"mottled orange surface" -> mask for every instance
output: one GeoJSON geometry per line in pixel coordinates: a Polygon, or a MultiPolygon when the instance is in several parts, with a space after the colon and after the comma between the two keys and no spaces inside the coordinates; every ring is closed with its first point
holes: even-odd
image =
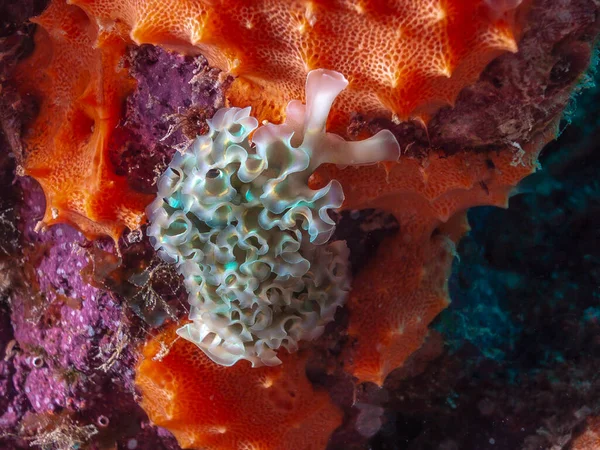
{"type": "Polygon", "coordinates": [[[43,223],[69,222],[76,225],[89,237],[109,235],[116,239],[125,227],[136,228],[142,223],[144,206],[150,199],[130,191],[124,178],[116,176],[107,155],[107,143],[121,116],[123,101],[133,88],[133,82],[123,66],[123,55],[129,36],[137,43],[148,42],[191,53],[204,53],[211,63],[238,77],[229,91],[231,102],[241,106],[252,105],[256,116],[278,121],[282,108],[290,100],[303,98],[306,73],[315,67],[339,70],[351,81],[335,105],[332,116],[338,128],[344,128],[349,114],[356,111],[379,116],[426,117],[440,105],[452,102],[462,87],[475,80],[486,63],[503,51],[515,51],[516,13],[513,9],[504,12],[490,11],[483,0],[468,2],[454,0],[342,1],[243,0],[228,2],[226,9],[218,2],[199,0],[74,0],[71,7],[63,0],[54,0],[47,11],[35,21],[43,28],[37,33],[35,55],[20,66],[20,82],[22,93],[33,93],[40,101],[40,116],[29,127],[25,141],[27,153],[23,163],[24,172],[41,183],[48,201],[43,223]]]}
{"type": "Polygon", "coordinates": [[[515,10],[492,11],[485,0],[230,0],[226,2],[207,0],[72,0],[73,4],[82,7],[104,27],[115,27],[128,34],[137,44],[150,43],[189,53],[203,53],[211,64],[237,77],[228,94],[234,106],[251,106],[258,118],[279,122],[285,106],[290,99],[303,99],[306,76],[310,70],[319,68],[337,70],[351,82],[336,103],[330,123],[342,129],[347,125],[347,118],[353,112],[405,119],[415,115],[426,118],[441,105],[452,104],[461,88],[475,81],[487,63],[503,51],[517,51],[515,10]]]}
{"type": "Polygon", "coordinates": [[[145,205],[150,201],[150,197],[132,192],[123,177],[116,176],[107,155],[109,138],[121,117],[124,98],[134,89],[134,82],[122,66],[125,43],[119,36],[97,31],[95,25],[80,8],[68,5],[61,1],[54,1],[44,13],[33,21],[40,25],[35,37],[36,51],[19,67],[18,82],[23,95],[33,95],[39,103],[39,115],[28,127],[24,136],[25,154],[21,163],[25,174],[32,176],[42,185],[47,201],[43,225],[66,222],[76,225],[89,237],[108,235],[117,239],[125,226],[135,229],[141,224],[145,205]]]}
{"type": "Polygon", "coordinates": [[[448,157],[440,156],[433,152],[424,162],[403,156],[397,164],[340,169],[330,166],[319,169],[317,185],[334,177],[342,183],[346,197],[344,208],[379,208],[393,212],[400,224],[400,233],[381,244],[376,255],[354,280],[347,305],[350,315],[349,334],[357,340],[347,354],[350,370],[360,381],[368,381],[382,385],[387,375],[402,364],[410,354],[419,348],[428,332],[428,325],[449,303],[447,284],[456,243],[468,228],[465,217],[467,208],[480,205],[507,206],[508,197],[514,186],[523,178],[535,170],[538,153],[546,143],[556,135],[556,125],[552,125],[548,130],[536,136],[521,154],[517,148],[508,148],[499,153],[492,152],[488,154],[461,153],[448,157]]]}
{"type": "Polygon", "coordinates": [[[570,448],[573,450],[596,450],[600,449],[600,416],[588,418],[587,424],[587,428],[581,435],[574,439],[572,443],[570,448]]]}
{"type": "Polygon", "coordinates": [[[143,349],[143,359],[137,371],[136,382],[142,394],[142,406],[154,423],[167,429],[173,433],[182,447],[206,450],[324,450],[331,433],[341,424],[342,413],[331,401],[327,393],[315,390],[305,375],[306,356],[301,353],[290,355],[285,352],[279,354],[284,364],[274,367],[252,368],[248,361],[241,361],[231,367],[220,366],[212,361],[192,343],[177,338],[173,324],[148,342],[143,349]],[[168,348],[167,356],[157,357],[168,348]]]}

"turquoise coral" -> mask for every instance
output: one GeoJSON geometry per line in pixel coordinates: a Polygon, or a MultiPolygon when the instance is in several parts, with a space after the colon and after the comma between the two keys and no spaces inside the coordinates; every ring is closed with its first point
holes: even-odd
{"type": "Polygon", "coordinates": [[[281,364],[276,352],[281,346],[291,352],[297,350],[299,341],[316,339],[345,300],[350,288],[348,249],[343,241],[328,242],[336,226],[328,211],[341,207],[344,198],[341,186],[336,180],[316,191],[308,186],[309,177],[320,164],[327,162],[342,164],[364,164],[397,159],[399,150],[396,140],[387,130],[363,141],[350,142],[325,131],[325,122],[334,99],[348,82],[337,72],[318,70],[310,73],[307,80],[307,105],[295,100],[288,105],[286,122],[280,125],[268,124],[259,127],[256,119],[250,116],[250,108],[226,108],[219,110],[209,122],[210,133],[196,138],[188,151],[176,155],[158,183],[158,197],[146,210],[150,221],[148,233],[154,246],[164,260],[175,264],[184,278],[189,297],[191,322],[177,331],[179,335],[195,343],[214,361],[223,365],[232,365],[241,359],[249,360],[255,366],[281,364]]]}

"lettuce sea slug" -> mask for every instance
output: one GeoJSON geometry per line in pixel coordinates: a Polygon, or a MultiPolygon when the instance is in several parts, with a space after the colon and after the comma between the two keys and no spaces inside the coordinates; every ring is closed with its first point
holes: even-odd
{"type": "Polygon", "coordinates": [[[268,124],[258,127],[258,121],[250,115],[250,108],[223,108],[209,121],[210,133],[198,137],[187,151],[176,155],[158,183],[158,198],[146,209],[150,223],[148,233],[155,248],[164,260],[175,263],[184,280],[189,296],[191,322],[178,331],[179,335],[195,343],[215,362],[228,366],[247,358],[254,366],[281,364],[276,352],[281,347],[294,352],[300,340],[311,340],[321,335],[325,324],[332,320],[336,309],[344,303],[350,287],[347,247],[343,241],[328,243],[335,226],[328,212],[342,205],[344,197],[340,183],[334,180],[315,191],[308,186],[310,175],[323,163],[351,165],[398,160],[400,147],[387,129],[364,141],[348,142],[324,129],[333,100],[349,83],[340,73],[317,69],[308,74],[306,104],[293,100],[287,107],[286,121],[279,125],[268,124]]]}

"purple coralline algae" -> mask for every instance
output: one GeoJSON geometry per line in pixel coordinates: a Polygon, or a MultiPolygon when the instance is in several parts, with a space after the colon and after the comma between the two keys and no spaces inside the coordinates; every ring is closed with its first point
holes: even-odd
{"type": "MultiPolygon", "coordinates": [[[[35,442],[47,448],[64,448],[65,443],[84,444],[93,436],[98,445],[109,442],[117,443],[138,440],[136,448],[147,449],[178,448],[168,433],[159,434],[155,427],[149,427],[145,416],[136,403],[134,384],[135,350],[143,325],[135,322],[137,317],[129,318],[119,298],[90,284],[81,273],[90,263],[86,246],[90,245],[79,232],[67,225],[59,225],[40,232],[35,231],[36,224],[43,212],[44,198],[40,188],[31,179],[20,179],[23,195],[21,213],[23,253],[19,276],[8,297],[12,319],[3,329],[6,358],[2,363],[3,380],[0,395],[7,404],[0,419],[0,429],[15,449],[35,442]],[[138,433],[144,433],[144,440],[139,439],[138,433]]],[[[98,243],[106,251],[111,250],[109,244],[98,243]]]]}
{"type": "Polygon", "coordinates": [[[137,80],[137,89],[127,100],[126,112],[123,121],[116,130],[112,139],[110,156],[118,175],[126,176],[131,187],[139,192],[156,193],[156,179],[166,168],[178,146],[185,145],[185,142],[206,131],[206,119],[212,117],[215,111],[224,105],[223,90],[229,79],[222,79],[220,71],[210,68],[203,56],[187,57],[167,52],[150,45],[143,45],[139,47],[132,47],[128,52],[128,62],[131,67],[130,73],[137,80]]]}

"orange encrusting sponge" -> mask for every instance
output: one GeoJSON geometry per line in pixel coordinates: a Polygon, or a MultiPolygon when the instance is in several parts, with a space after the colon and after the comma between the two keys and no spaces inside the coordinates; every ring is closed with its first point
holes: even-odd
{"type": "Polygon", "coordinates": [[[376,0],[352,1],[232,0],[223,8],[221,3],[204,0],[77,0],[54,0],[42,15],[33,20],[40,25],[34,55],[20,65],[17,79],[22,94],[32,94],[40,100],[40,112],[24,137],[26,152],[22,165],[25,173],[35,178],[45,190],[47,205],[42,225],[69,221],[91,238],[106,234],[116,239],[126,227],[137,229],[143,221],[143,208],[152,198],[132,191],[125,178],[116,175],[108,157],[108,142],[122,115],[124,101],[136,85],[122,63],[126,47],[131,41],[156,44],[190,53],[203,53],[212,64],[237,77],[228,93],[230,101],[239,107],[253,106],[253,115],[276,122],[281,120],[283,108],[291,99],[303,99],[306,75],[313,67],[340,70],[351,82],[333,106],[329,130],[343,132],[353,111],[375,116],[420,117],[425,120],[438,106],[453,102],[461,88],[475,80],[487,62],[504,50],[516,51],[517,10],[492,13],[484,0],[397,0],[396,4],[376,0]]]}
{"type": "Polygon", "coordinates": [[[383,242],[367,266],[356,275],[346,306],[350,315],[348,334],[356,340],[346,357],[350,362],[348,370],[362,382],[368,381],[381,385],[390,372],[403,364],[410,354],[419,348],[427,334],[429,324],[449,303],[447,284],[456,244],[467,230],[466,209],[481,205],[507,206],[509,194],[519,181],[535,170],[539,151],[556,136],[557,124],[553,123],[548,129],[537,135],[522,149],[509,147],[497,153],[460,153],[447,157],[432,152],[423,164],[417,160],[404,157],[394,164],[342,169],[330,165],[319,168],[313,180],[316,188],[332,179],[341,181],[345,195],[344,209],[379,208],[392,212],[401,224],[399,233],[383,242]]]}
{"type": "Polygon", "coordinates": [[[579,436],[574,439],[571,446],[572,450],[596,450],[600,448],[600,416],[595,416],[587,419],[587,427],[585,431],[579,436]]]}
{"type": "Polygon", "coordinates": [[[21,163],[25,174],[33,177],[42,185],[46,198],[46,209],[42,224],[47,225],[63,222],[74,224],[89,237],[108,235],[116,240],[126,226],[134,230],[142,224],[144,207],[152,198],[131,191],[124,177],[116,176],[108,157],[108,140],[121,118],[124,101],[136,85],[122,66],[126,43],[119,35],[99,32],[81,9],[61,1],[53,1],[44,13],[32,20],[40,26],[35,37],[36,49],[33,56],[20,64],[17,79],[22,95],[33,95],[39,102],[39,113],[34,122],[29,125],[24,136],[25,154],[21,163]]]}
{"type": "Polygon", "coordinates": [[[324,449],[331,434],[342,423],[342,413],[331,401],[327,393],[315,390],[305,375],[306,356],[301,353],[289,354],[282,352],[283,364],[273,367],[252,368],[249,362],[241,361],[229,368],[213,363],[195,344],[177,337],[175,333],[177,326],[173,324],[148,341],[143,349],[142,360],[137,370],[136,383],[142,394],[141,405],[155,424],[166,428],[173,433],[183,448],[210,450],[314,450],[324,449]],[[156,357],[168,347],[167,356],[156,357]]]}
{"type": "Polygon", "coordinates": [[[228,93],[231,104],[242,107],[252,106],[256,118],[280,122],[286,104],[292,99],[303,99],[306,76],[310,70],[319,68],[339,71],[351,82],[336,102],[329,122],[332,130],[344,130],[353,111],[377,117],[419,118],[426,119],[442,105],[452,104],[462,88],[474,82],[488,63],[503,51],[517,52],[517,8],[498,13],[484,0],[231,0],[225,3],[206,0],[71,0],[72,4],[80,6],[103,27],[115,27],[138,44],[149,43],[188,53],[202,53],[211,64],[236,77],[228,93]]]}

